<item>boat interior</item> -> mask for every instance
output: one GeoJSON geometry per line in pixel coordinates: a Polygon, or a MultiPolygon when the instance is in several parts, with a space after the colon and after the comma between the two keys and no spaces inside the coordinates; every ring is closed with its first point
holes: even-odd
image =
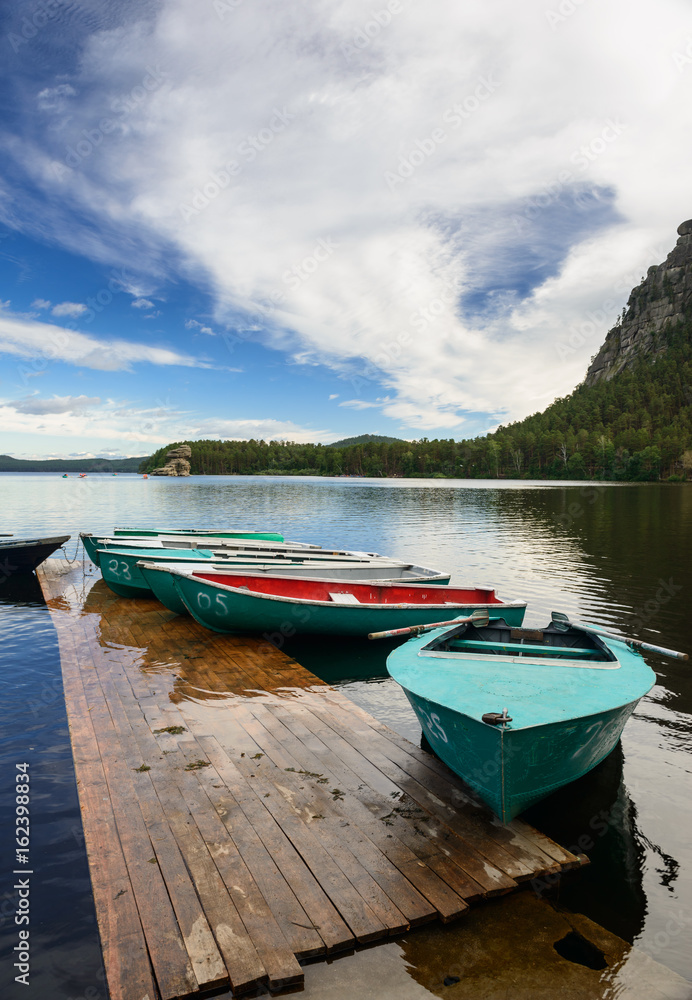
{"type": "Polygon", "coordinates": [[[616,661],[616,657],[600,638],[575,627],[559,627],[553,622],[541,629],[519,628],[507,625],[504,619],[492,619],[487,627],[476,627],[472,622],[447,631],[441,636],[424,646],[422,652],[449,653],[460,653],[518,657],[603,661],[616,661]]]}

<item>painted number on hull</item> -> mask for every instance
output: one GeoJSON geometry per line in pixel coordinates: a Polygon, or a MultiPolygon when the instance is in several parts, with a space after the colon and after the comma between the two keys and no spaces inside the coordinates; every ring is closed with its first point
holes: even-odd
{"type": "MultiPolygon", "coordinates": [[[[228,607],[226,601],[225,596],[219,593],[220,594],[216,594],[214,602],[216,606],[214,609],[217,614],[226,614],[228,611],[228,607]]],[[[200,592],[197,597],[198,606],[201,610],[208,611],[212,606],[212,598],[206,593],[200,592]]]]}
{"type": "Polygon", "coordinates": [[[110,559],[108,565],[109,569],[113,575],[117,577],[122,576],[123,580],[130,581],[131,579],[130,570],[128,564],[124,562],[120,562],[116,559],[110,559]]]}
{"type": "Polygon", "coordinates": [[[419,706],[419,710],[425,722],[426,726],[432,735],[440,739],[447,744],[448,738],[442,726],[441,727],[439,716],[433,712],[428,712],[419,706]]]}

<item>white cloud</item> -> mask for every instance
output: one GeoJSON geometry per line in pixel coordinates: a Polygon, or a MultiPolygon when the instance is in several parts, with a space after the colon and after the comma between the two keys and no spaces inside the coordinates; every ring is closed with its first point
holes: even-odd
{"type": "Polygon", "coordinates": [[[167,348],[117,339],[100,339],[52,324],[29,320],[0,311],[0,351],[21,358],[40,362],[46,365],[53,361],[60,361],[87,368],[106,371],[131,370],[134,364],[143,362],[163,366],[177,365],[187,367],[212,368],[211,364],[167,348]]]}
{"type": "Polygon", "coordinates": [[[45,111],[58,112],[63,110],[66,106],[69,98],[76,96],[76,91],[70,84],[61,84],[55,87],[43,89],[37,96],[37,102],[39,109],[45,111]]]}
{"type": "Polygon", "coordinates": [[[88,312],[88,308],[85,304],[81,303],[63,302],[54,306],[51,311],[53,316],[60,317],[69,317],[76,318],[83,315],[88,312]]]}
{"type": "Polygon", "coordinates": [[[48,300],[37,298],[31,304],[32,308],[43,310],[48,310],[51,306],[51,302],[48,300]]]}
{"type": "Polygon", "coordinates": [[[339,398],[339,394],[330,394],[328,398],[330,401],[335,399],[339,398]]]}
{"type": "MultiPolygon", "coordinates": [[[[125,401],[81,397],[32,398],[20,401],[0,401],[0,425],[5,433],[40,434],[44,437],[108,442],[111,449],[113,441],[141,443],[130,454],[144,454],[175,440],[204,439],[211,438],[243,440],[257,439],[288,440],[304,443],[333,441],[339,436],[325,430],[305,428],[293,422],[267,418],[233,420],[214,416],[202,418],[197,413],[179,410],[167,405],[139,406],[125,401]]],[[[107,453],[99,448],[99,454],[107,453]]]]}
{"type": "Polygon", "coordinates": [[[164,276],[173,246],[188,275],[213,289],[219,322],[231,326],[245,310],[257,318],[257,337],[289,354],[295,363],[331,365],[361,396],[364,385],[389,394],[383,412],[417,429],[457,428],[468,410],[516,418],[543,407],[578,381],[630,290],[621,283],[655,245],[670,248],[689,197],[691,69],[681,69],[673,57],[689,35],[687,8],[678,0],[663,0],[633,17],[627,0],[579,5],[565,22],[552,25],[540,0],[473,5],[437,0],[432,6],[408,5],[360,48],[353,41],[372,17],[370,2],[238,5],[225,18],[197,0],[163,0],[154,19],[90,35],[69,100],[72,120],[59,136],[15,140],[7,148],[46,197],[34,224],[102,260],[132,260],[150,274],[164,276]],[[65,164],[65,147],[99,124],[103,104],[127,91],[126,80],[145,94],[119,122],[118,136],[105,135],[77,164],[65,164]],[[537,280],[505,284],[507,265],[535,252],[537,242],[547,264],[562,261],[537,280]],[[603,315],[569,359],[560,361],[555,345],[575,324],[600,311],[603,315]],[[506,308],[463,317],[456,299],[480,289],[506,308]],[[147,67],[165,67],[156,85],[146,90],[147,67]],[[98,226],[67,225],[66,209],[71,220],[84,216],[98,226]]]}
{"type": "Polygon", "coordinates": [[[207,335],[212,336],[216,335],[214,330],[196,320],[190,319],[185,322],[186,329],[195,329],[207,335]]]}
{"type": "Polygon", "coordinates": [[[140,309],[150,309],[154,307],[154,303],[149,300],[145,298],[137,298],[131,303],[132,307],[140,309]]]}
{"type": "MultiPolygon", "coordinates": [[[[382,402],[371,402],[355,399],[345,400],[338,404],[339,406],[358,410],[363,410],[373,408],[378,408],[382,406],[382,402]]],[[[337,397],[329,397],[333,399],[337,397]]]]}
{"type": "Polygon", "coordinates": [[[219,418],[209,418],[197,424],[189,439],[218,438],[236,440],[288,440],[300,443],[326,443],[338,439],[338,435],[326,430],[307,429],[291,422],[274,419],[245,419],[231,420],[219,418]]]}
{"type": "Polygon", "coordinates": [[[88,397],[84,395],[78,396],[55,396],[49,399],[41,399],[34,397],[19,401],[15,401],[9,404],[19,413],[37,415],[67,413],[81,414],[86,410],[101,403],[100,397],[88,397]]]}

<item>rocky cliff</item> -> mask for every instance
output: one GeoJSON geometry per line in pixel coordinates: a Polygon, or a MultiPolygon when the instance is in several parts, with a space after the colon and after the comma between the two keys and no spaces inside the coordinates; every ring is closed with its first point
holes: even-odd
{"type": "Polygon", "coordinates": [[[152,476],[190,476],[190,467],[191,448],[187,445],[181,445],[180,447],[173,449],[167,453],[165,463],[163,466],[153,470],[150,474],[152,476]]]}
{"type": "Polygon", "coordinates": [[[666,327],[671,326],[688,317],[692,309],[692,219],[678,226],[679,240],[663,264],[650,267],[642,283],[632,291],[622,320],[607,334],[605,342],[589,367],[585,381],[587,386],[609,379],[642,357],[648,357],[653,360],[667,349],[666,327]]]}

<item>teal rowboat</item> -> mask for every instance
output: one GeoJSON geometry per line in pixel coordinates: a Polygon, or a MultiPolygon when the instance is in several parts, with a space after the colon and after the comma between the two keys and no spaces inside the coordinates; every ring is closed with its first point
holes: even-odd
{"type": "Polygon", "coordinates": [[[227,529],[173,528],[162,529],[148,528],[115,528],[113,534],[117,536],[130,537],[153,537],[166,536],[166,537],[195,535],[199,536],[231,539],[238,538],[252,538],[260,540],[276,541],[280,542],[284,541],[284,536],[280,533],[268,531],[259,531],[252,529],[227,529]]]}
{"type": "Polygon", "coordinates": [[[456,588],[380,581],[364,582],[296,577],[254,575],[250,572],[221,576],[212,572],[170,570],[173,584],[190,613],[200,623],[217,632],[247,632],[279,635],[316,634],[365,636],[374,630],[392,628],[410,623],[413,617],[424,624],[472,613],[476,609],[491,608],[518,624],[522,623],[526,602],[503,602],[491,588],[456,588]]]}
{"type": "Polygon", "coordinates": [[[547,795],[587,773],[612,751],[637,703],[655,684],[655,675],[642,658],[622,641],[591,634],[575,626],[563,630],[553,623],[539,630],[512,628],[509,622],[491,619],[489,627],[477,628],[471,624],[436,630],[409,640],[391,653],[386,664],[390,674],[403,688],[436,755],[471,786],[504,823],[547,795]]]}
{"type": "Polygon", "coordinates": [[[282,536],[277,536],[279,540],[268,539],[259,537],[259,533],[238,534],[235,538],[193,534],[124,535],[116,537],[99,536],[83,532],[79,534],[86,552],[91,561],[98,565],[98,550],[107,547],[128,548],[164,548],[195,549],[200,548],[211,549],[218,548],[223,550],[241,548],[261,547],[265,549],[310,548],[320,549],[320,547],[294,542],[285,542],[282,536]]]}

